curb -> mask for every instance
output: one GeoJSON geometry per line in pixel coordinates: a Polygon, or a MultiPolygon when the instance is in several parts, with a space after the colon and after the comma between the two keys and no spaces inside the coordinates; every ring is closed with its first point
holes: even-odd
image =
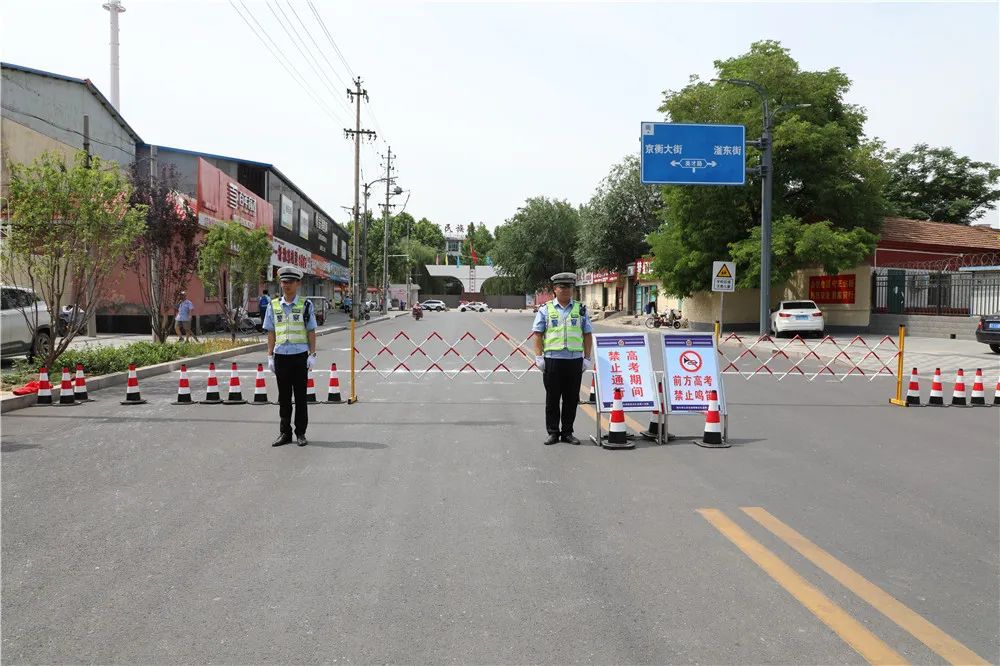
{"type": "MultiPolygon", "coordinates": [[[[136,368],[137,378],[146,378],[170,373],[179,370],[182,364],[194,365],[216,361],[258,351],[266,350],[267,342],[262,342],[204,355],[179,359],[155,365],[136,368]]],[[[126,385],[129,372],[125,371],[86,379],[88,391],[95,391],[105,388],[126,385]]],[[[0,399],[0,414],[34,406],[37,398],[36,393],[0,399]]],[[[318,337],[349,329],[349,325],[338,325],[317,332],[318,337]]],[[[362,326],[393,319],[398,315],[387,315],[360,322],[362,326]]]]}

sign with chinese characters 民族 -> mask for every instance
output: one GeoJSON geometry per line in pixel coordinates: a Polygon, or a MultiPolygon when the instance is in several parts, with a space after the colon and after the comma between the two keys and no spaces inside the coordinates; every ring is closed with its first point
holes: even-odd
{"type": "Polygon", "coordinates": [[[658,392],[654,374],[652,370],[650,348],[646,334],[594,334],[594,358],[596,365],[596,395],[598,411],[609,412],[613,405],[614,389],[622,389],[622,406],[624,411],[651,411],[657,408],[658,392]]]}
{"type": "Polygon", "coordinates": [[[712,292],[735,292],[735,279],[736,271],[734,262],[716,261],[713,264],[712,276],[713,275],[712,292]]]}
{"type": "Polygon", "coordinates": [[[714,333],[663,333],[664,389],[668,413],[707,412],[709,391],[716,391],[721,412],[726,414],[724,393],[718,366],[718,353],[714,333]]]}
{"type": "Polygon", "coordinates": [[[642,184],[737,185],[744,185],[746,180],[745,153],[745,126],[736,125],[650,122],[641,122],[640,172],[642,184]]]}

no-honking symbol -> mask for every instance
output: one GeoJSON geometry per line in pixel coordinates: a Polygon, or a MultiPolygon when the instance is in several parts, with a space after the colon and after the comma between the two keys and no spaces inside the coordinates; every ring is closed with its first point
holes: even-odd
{"type": "Polygon", "coordinates": [[[688,372],[696,372],[700,370],[702,366],[702,359],[698,352],[691,350],[686,350],[680,354],[679,359],[681,365],[684,370],[688,372]]]}

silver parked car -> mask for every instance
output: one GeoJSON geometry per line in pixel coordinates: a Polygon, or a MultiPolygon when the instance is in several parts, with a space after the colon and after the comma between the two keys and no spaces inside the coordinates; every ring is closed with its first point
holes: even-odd
{"type": "Polygon", "coordinates": [[[0,332],[0,355],[4,358],[25,355],[31,358],[38,356],[46,356],[51,349],[53,334],[50,314],[46,304],[30,289],[13,286],[1,286],[0,291],[0,332]],[[34,323],[37,316],[37,328],[32,336],[29,321],[34,323]]]}

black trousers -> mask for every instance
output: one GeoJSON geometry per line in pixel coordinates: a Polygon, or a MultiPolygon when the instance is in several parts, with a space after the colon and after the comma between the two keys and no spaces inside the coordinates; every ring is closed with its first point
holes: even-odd
{"type": "Polygon", "coordinates": [[[583,370],[583,359],[569,359],[545,358],[543,381],[546,392],[546,407],[545,412],[547,433],[551,435],[572,435],[579,399],[583,370]]]}
{"type": "Polygon", "coordinates": [[[274,354],[274,371],[278,388],[278,393],[280,424],[280,434],[293,435],[291,423],[292,409],[292,397],[294,392],[295,412],[295,425],[294,432],[295,436],[304,436],[308,425],[307,402],[306,390],[307,386],[307,351],[297,354],[274,354]]]}

